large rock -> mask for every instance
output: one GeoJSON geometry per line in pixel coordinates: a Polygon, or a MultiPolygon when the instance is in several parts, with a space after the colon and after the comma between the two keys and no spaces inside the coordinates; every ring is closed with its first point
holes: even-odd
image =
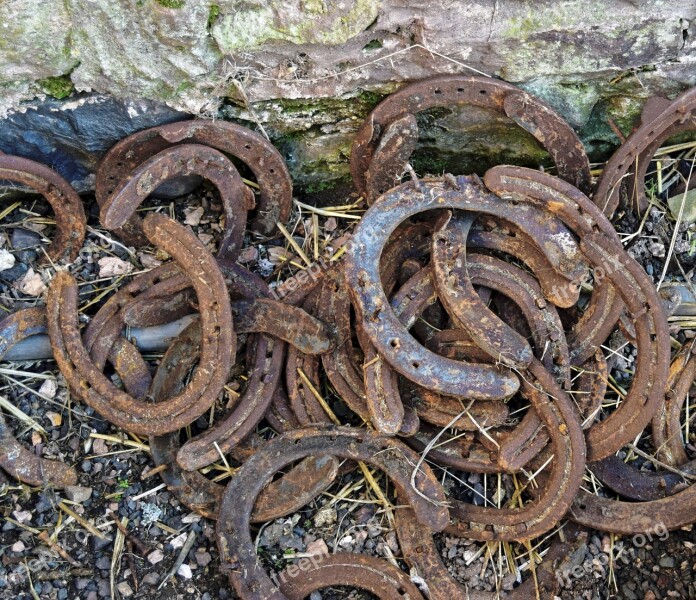
{"type": "MultiPolygon", "coordinates": [[[[255,128],[263,128],[286,155],[297,184],[317,187],[346,177],[350,142],[360,121],[381,97],[402,83],[439,73],[482,73],[514,82],[552,104],[579,132],[594,159],[605,158],[619,141],[608,122],[628,133],[646,97],[655,93],[671,96],[696,82],[696,3],[673,0],[620,1],[600,0],[589,5],[579,0],[510,1],[334,0],[69,0],[57,4],[34,0],[4,0],[0,6],[0,119],[0,149],[44,159],[85,188],[98,155],[115,140],[114,134],[181,117],[165,106],[192,115],[233,119],[255,128]],[[153,101],[133,119],[127,118],[133,97],[153,101]],[[84,110],[100,114],[83,127],[74,127],[70,120],[84,110]],[[61,104],[41,98],[65,96],[74,89],[88,96],[71,96],[61,104]]],[[[489,119],[479,111],[437,110],[421,117],[423,129],[415,164],[424,171],[480,169],[499,160],[536,164],[544,155],[529,136],[502,118],[489,119]]]]}
{"type": "Polygon", "coordinates": [[[80,192],[91,190],[94,186],[94,174],[100,157],[119,140],[136,131],[159,124],[182,120],[190,116],[160,103],[147,100],[121,101],[114,98],[100,95],[88,95],[64,101],[51,99],[22,104],[21,109],[13,112],[0,123],[0,151],[37,160],[54,168],[80,192]]]}

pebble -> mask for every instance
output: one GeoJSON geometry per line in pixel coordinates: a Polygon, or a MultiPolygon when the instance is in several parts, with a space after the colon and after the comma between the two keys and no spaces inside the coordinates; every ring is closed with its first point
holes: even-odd
{"type": "Polygon", "coordinates": [[[15,264],[14,266],[6,270],[2,271],[2,279],[3,279],[9,282],[14,282],[18,280],[24,276],[30,268],[25,264],[20,262],[15,264]]]}
{"type": "Polygon", "coordinates": [[[129,274],[134,268],[133,264],[125,261],[117,257],[104,257],[98,260],[99,270],[99,278],[105,278],[129,274]]]}
{"type": "Polygon", "coordinates": [[[321,527],[325,526],[330,525],[336,522],[337,518],[337,512],[333,507],[329,506],[325,506],[318,511],[314,517],[314,525],[317,527],[321,527]]]}
{"type": "Polygon", "coordinates": [[[147,555],[147,559],[150,564],[154,565],[162,561],[164,557],[163,552],[159,549],[155,549],[147,555]]]}
{"type": "Polygon", "coordinates": [[[127,598],[133,595],[133,591],[131,587],[125,580],[124,582],[119,583],[116,587],[118,591],[122,597],[127,598]]]}
{"type": "Polygon", "coordinates": [[[92,493],[92,487],[72,486],[67,486],[65,490],[66,497],[71,501],[79,503],[85,502],[91,497],[92,493]]]}
{"type": "Polygon", "coordinates": [[[159,582],[159,577],[156,573],[152,572],[151,573],[147,573],[143,578],[142,580],[143,584],[153,586],[158,584],[159,582]]]}
{"type": "Polygon", "coordinates": [[[182,577],[186,579],[191,579],[193,575],[190,566],[186,564],[181,564],[177,570],[177,574],[182,577]]]}
{"type": "Polygon", "coordinates": [[[11,244],[14,249],[17,250],[31,249],[41,244],[41,235],[35,232],[19,227],[15,227],[12,231],[11,240],[11,244]]]}
{"type": "Polygon", "coordinates": [[[15,281],[14,286],[17,289],[23,294],[35,297],[41,296],[45,292],[47,288],[40,275],[31,268],[30,267],[23,277],[19,280],[15,281]]]}
{"type": "Polygon", "coordinates": [[[13,544],[10,551],[18,553],[23,552],[26,548],[25,544],[20,540],[13,544]]]}
{"type": "Polygon", "coordinates": [[[306,545],[306,552],[309,554],[314,556],[327,555],[329,554],[329,550],[326,542],[322,539],[318,539],[306,545]]]}
{"type": "Polygon", "coordinates": [[[659,559],[659,564],[661,567],[668,568],[674,568],[675,562],[673,557],[669,556],[664,556],[659,559]]]}
{"type": "Polygon", "coordinates": [[[14,267],[16,261],[15,256],[11,253],[4,249],[0,249],[0,271],[6,271],[14,267]]]}
{"type": "Polygon", "coordinates": [[[212,557],[210,553],[206,551],[196,552],[195,557],[196,563],[201,567],[205,567],[212,561],[212,557]]]}

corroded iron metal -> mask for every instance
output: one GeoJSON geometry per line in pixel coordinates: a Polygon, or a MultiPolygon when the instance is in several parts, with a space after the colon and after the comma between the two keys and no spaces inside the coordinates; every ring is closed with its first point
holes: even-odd
{"type": "Polygon", "coordinates": [[[219,250],[219,256],[235,259],[240,250],[246,222],[246,213],[253,208],[253,192],[245,186],[236,168],[225,155],[209,147],[195,144],[183,144],[162,151],[139,165],[115,188],[101,207],[101,222],[105,228],[115,231],[127,242],[138,246],[148,242],[142,230],[142,221],[135,213],[138,206],[161,184],[177,176],[199,175],[213,183],[218,190],[224,207],[225,227],[219,250]],[[129,228],[123,228],[127,222],[129,228]]]}
{"type": "Polygon", "coordinates": [[[451,510],[453,521],[446,531],[454,534],[480,540],[522,540],[534,538],[553,528],[568,510],[580,487],[584,471],[585,459],[585,441],[581,426],[577,419],[572,401],[538,360],[534,359],[527,372],[536,379],[531,384],[538,392],[529,395],[532,406],[546,427],[553,449],[554,459],[550,466],[548,479],[541,495],[532,502],[520,507],[512,507],[499,509],[479,506],[454,501],[451,510]]]}
{"type": "Polygon", "coordinates": [[[252,228],[265,235],[272,233],[277,222],[285,223],[290,215],[292,203],[292,185],[286,165],[278,150],[261,135],[239,125],[219,120],[196,120],[168,124],[141,131],[126,137],[109,150],[100,163],[96,180],[96,196],[99,204],[104,205],[123,178],[152,156],[172,146],[180,144],[191,144],[204,145],[240,160],[251,169],[259,186],[259,196],[252,228]]]}
{"type": "Polygon", "coordinates": [[[332,555],[315,557],[306,568],[302,569],[294,565],[279,573],[276,578],[281,592],[289,600],[303,600],[315,592],[335,585],[345,585],[364,590],[381,600],[423,600],[423,596],[406,573],[385,560],[372,556],[349,553],[338,553],[332,555]]]}
{"type": "Polygon", "coordinates": [[[84,346],[77,325],[77,287],[73,278],[66,272],[58,272],[49,289],[47,300],[48,328],[56,361],[73,393],[79,398],[118,425],[134,432],[146,435],[168,433],[186,425],[209,409],[226,383],[236,345],[231,312],[224,281],[215,261],[195,235],[164,215],[152,214],[144,220],[144,231],[151,241],[169,253],[187,272],[195,289],[201,315],[202,339],[201,359],[189,385],[183,393],[164,404],[148,404],[136,401],[133,397],[117,388],[95,365],[84,346]]]}
{"type": "MultiPolygon", "coordinates": [[[[59,461],[44,459],[29,450],[15,438],[0,411],[0,466],[11,476],[25,483],[35,486],[52,485],[58,487],[65,487],[77,484],[77,473],[75,469],[59,461]]],[[[45,310],[41,308],[31,308],[18,311],[4,318],[0,323],[0,360],[12,345],[27,337],[45,332],[47,328],[45,310]]]]}
{"type": "MultiPolygon", "coordinates": [[[[415,143],[414,137],[418,134],[408,116],[434,107],[456,105],[466,105],[495,110],[508,116],[532,134],[549,152],[557,167],[560,176],[585,191],[589,191],[591,179],[588,160],[583,145],[571,127],[554,111],[538,99],[514,86],[495,79],[475,76],[445,75],[423,80],[405,87],[385,99],[369,114],[356,135],[351,153],[351,173],[358,191],[371,202],[390,188],[396,174],[403,172],[415,143]],[[399,147],[387,151],[383,138],[392,139],[400,135],[404,140],[399,147]]],[[[394,141],[390,146],[398,146],[394,141]]]]}
{"type": "Polygon", "coordinates": [[[42,195],[49,203],[55,215],[56,227],[55,235],[48,249],[48,254],[53,261],[70,262],[75,260],[83,244],[86,233],[86,216],[79,196],[71,186],[52,169],[40,163],[24,158],[0,153],[0,181],[8,181],[21,184],[42,195]]]}
{"type": "Polygon", "coordinates": [[[657,149],[671,136],[681,132],[696,129],[696,88],[692,88],[683,93],[670,103],[665,103],[658,100],[647,106],[643,116],[643,123],[621,145],[605,165],[593,196],[594,203],[609,217],[613,215],[621,199],[621,191],[625,180],[628,188],[627,193],[631,206],[641,209],[645,207],[644,179],[649,163],[657,149]],[[632,172],[632,177],[625,177],[632,172]]]}
{"type": "Polygon", "coordinates": [[[466,330],[477,345],[490,356],[506,365],[523,369],[529,366],[533,357],[532,349],[528,341],[489,310],[475,289],[473,283],[466,272],[466,241],[469,230],[475,218],[471,213],[456,216],[447,211],[440,220],[433,236],[432,260],[434,281],[441,301],[457,326],[466,330]]]}
{"type": "Polygon", "coordinates": [[[270,441],[252,456],[235,472],[226,490],[221,504],[217,528],[217,541],[224,569],[228,570],[230,582],[240,596],[247,600],[281,600],[285,598],[259,564],[249,526],[253,505],[259,493],[276,472],[295,461],[309,456],[329,454],[340,458],[363,461],[382,469],[390,479],[404,501],[414,510],[415,518],[432,532],[442,530],[450,520],[444,494],[435,476],[427,465],[422,465],[412,480],[412,474],[419,456],[395,439],[373,434],[368,431],[348,428],[329,427],[325,428],[307,428],[289,432],[270,441]]]}
{"type": "MultiPolygon", "coordinates": [[[[260,494],[254,506],[251,522],[262,522],[288,515],[306,505],[333,482],[338,472],[339,461],[332,457],[316,457],[311,456],[302,461],[281,478],[270,483],[260,494]]],[[[150,444],[155,464],[168,466],[161,476],[167,486],[187,507],[211,519],[216,519],[224,487],[212,481],[196,470],[183,470],[176,460],[181,447],[178,432],[161,436],[150,436],[150,444]]],[[[185,384],[186,377],[197,361],[200,350],[200,326],[193,326],[188,328],[174,343],[164,356],[152,383],[150,393],[154,400],[162,402],[181,392],[185,384]]],[[[249,389],[257,385],[252,382],[239,403],[253,403],[258,393],[249,393],[249,389]]],[[[229,450],[235,459],[243,461],[246,457],[239,444],[229,450]]],[[[254,371],[252,377],[262,375],[254,371]]]]}

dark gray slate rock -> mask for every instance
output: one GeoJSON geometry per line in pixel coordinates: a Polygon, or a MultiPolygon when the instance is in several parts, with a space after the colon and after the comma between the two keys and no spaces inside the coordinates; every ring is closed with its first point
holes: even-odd
{"type": "Polygon", "coordinates": [[[79,192],[93,190],[93,176],[101,156],[119,140],[136,131],[162,124],[188,119],[190,115],[173,109],[162,103],[146,100],[118,100],[107,96],[92,94],[81,94],[67,101],[49,100],[27,103],[0,122],[0,151],[32,159],[51,166],[79,192]]]}

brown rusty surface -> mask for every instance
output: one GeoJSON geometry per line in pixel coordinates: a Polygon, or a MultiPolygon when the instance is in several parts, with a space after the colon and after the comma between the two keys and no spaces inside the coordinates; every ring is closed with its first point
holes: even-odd
{"type": "Polygon", "coordinates": [[[83,344],[77,325],[77,288],[73,278],[67,272],[58,272],[49,289],[47,300],[49,333],[56,360],[72,391],[76,396],[118,425],[139,434],[159,434],[176,431],[207,411],[215,400],[225,384],[235,350],[236,339],[232,325],[232,317],[224,281],[215,261],[195,235],[182,226],[162,215],[152,213],[144,220],[144,230],[149,239],[172,256],[188,273],[195,289],[201,315],[202,338],[203,342],[199,364],[186,391],[163,404],[149,404],[140,402],[117,388],[94,364],[83,344]]]}
{"type": "Polygon", "coordinates": [[[76,259],[85,239],[86,231],[86,217],[81,200],[73,188],[52,169],[40,163],[24,158],[0,153],[0,181],[9,181],[27,186],[44,197],[49,203],[55,215],[56,228],[54,237],[48,249],[48,253],[51,259],[57,262],[71,262],[76,259]]]}
{"type": "Polygon", "coordinates": [[[369,166],[364,176],[366,187],[370,191],[368,198],[370,202],[399,183],[411,156],[415,150],[418,139],[418,125],[415,117],[411,112],[397,117],[386,125],[372,156],[369,166]]]}
{"type": "Polygon", "coordinates": [[[259,564],[254,543],[250,531],[250,518],[256,498],[265,485],[276,472],[297,460],[313,455],[329,454],[340,458],[363,461],[383,470],[398,491],[401,499],[413,508],[417,520],[433,531],[443,530],[449,519],[444,493],[435,476],[427,465],[423,464],[415,477],[415,488],[411,482],[411,476],[419,456],[395,439],[373,434],[368,431],[342,427],[312,428],[292,431],[272,440],[243,464],[235,473],[225,491],[220,510],[217,528],[217,541],[224,569],[228,570],[230,582],[240,596],[246,600],[281,600],[286,597],[279,591],[259,564]]]}
{"type": "Polygon", "coordinates": [[[609,217],[613,215],[621,199],[621,188],[626,175],[638,165],[635,176],[627,179],[630,186],[628,193],[630,200],[637,199],[639,207],[643,204],[642,199],[644,195],[644,178],[647,166],[654,153],[667,138],[680,131],[696,129],[696,88],[691,88],[683,93],[667,106],[661,106],[661,110],[645,115],[644,123],[626,139],[605,165],[593,196],[594,203],[609,217]]]}
{"type": "Polygon", "coordinates": [[[457,327],[465,330],[476,344],[490,356],[505,365],[525,369],[534,357],[529,342],[505,323],[486,306],[475,289],[467,270],[466,239],[475,217],[472,213],[456,214],[447,211],[439,220],[433,235],[432,252],[433,281],[438,292],[438,296],[457,327]]]}
{"type": "MultiPolygon", "coordinates": [[[[263,522],[290,514],[307,504],[332,483],[337,475],[339,463],[336,458],[308,457],[282,477],[268,485],[259,495],[252,514],[252,522],[263,522]]],[[[178,432],[162,436],[150,436],[150,445],[156,465],[166,464],[168,468],[160,475],[169,488],[183,504],[206,517],[216,520],[220,501],[225,487],[215,483],[196,470],[185,471],[177,462],[177,454],[181,447],[178,432]]],[[[195,364],[200,352],[200,327],[192,326],[184,331],[165,354],[155,375],[150,393],[156,401],[162,401],[181,392],[188,374],[195,364]]],[[[239,460],[247,459],[240,445],[231,449],[232,456],[239,460]]],[[[254,399],[247,392],[241,402],[249,402],[254,399]]],[[[255,371],[251,378],[259,376],[255,371]]]]}
{"type": "Polygon", "coordinates": [[[580,489],[568,515],[575,522],[590,528],[625,535],[630,535],[652,531],[657,522],[670,531],[693,523],[696,510],[696,485],[691,484],[684,490],[664,498],[643,502],[630,502],[614,500],[592,494],[580,489]]]}
{"type": "Polygon", "coordinates": [[[686,477],[696,475],[696,460],[680,466],[677,470],[684,474],[683,476],[677,473],[669,471],[642,471],[613,455],[589,465],[595,476],[607,487],[626,499],[642,502],[653,501],[670,496],[693,484],[693,480],[686,477]]]}
{"type": "Polygon", "coordinates": [[[323,321],[314,317],[298,307],[291,306],[278,301],[266,298],[261,298],[250,300],[236,300],[232,302],[232,308],[236,330],[240,333],[265,333],[288,343],[304,354],[318,355],[325,354],[333,350],[336,345],[334,333],[323,321]]]}
{"type": "Polygon", "coordinates": [[[667,321],[660,299],[652,283],[642,267],[612,241],[601,234],[594,234],[583,237],[581,244],[584,253],[597,268],[602,265],[622,299],[636,332],[636,345],[638,353],[635,359],[634,375],[630,389],[618,408],[603,420],[595,424],[587,433],[588,460],[593,461],[609,456],[625,445],[632,442],[650,421],[659,408],[665,393],[669,371],[670,345],[667,321]]]}
{"type": "Polygon", "coordinates": [[[408,114],[414,114],[437,106],[468,105],[495,110],[509,116],[526,129],[548,150],[558,169],[560,177],[587,191],[590,180],[589,163],[582,144],[570,126],[566,123],[548,106],[533,96],[512,85],[496,79],[475,76],[445,75],[423,80],[404,87],[381,102],[368,116],[356,135],[351,153],[351,174],[358,191],[371,202],[388,186],[388,182],[379,182],[382,187],[369,188],[366,179],[374,158],[380,155],[377,151],[382,137],[394,120],[408,114]]]}
{"type": "Polygon", "coordinates": [[[101,206],[100,219],[105,228],[117,232],[128,244],[141,245],[148,242],[142,231],[142,221],[135,213],[138,206],[163,183],[176,177],[198,175],[211,182],[218,190],[223,206],[225,226],[218,254],[222,257],[235,258],[241,249],[248,211],[253,208],[253,193],[244,184],[236,168],[224,154],[207,146],[192,144],[184,144],[163,150],[139,165],[124,178],[101,206]]]}
{"type": "Polygon", "coordinates": [[[294,565],[277,575],[280,590],[288,600],[303,600],[314,592],[337,585],[344,585],[367,591],[380,600],[423,600],[423,596],[415,585],[410,581],[409,575],[384,559],[366,555],[350,553],[339,553],[331,555],[314,556],[309,567],[302,569],[294,565]]]}
{"type": "Polygon", "coordinates": [[[584,471],[585,459],[585,441],[581,426],[577,420],[572,400],[558,385],[538,360],[534,359],[529,368],[529,376],[536,378],[532,383],[540,392],[529,396],[533,408],[545,425],[552,444],[554,457],[549,469],[547,481],[542,493],[532,502],[526,504],[522,507],[492,508],[453,501],[451,509],[452,523],[446,530],[451,534],[479,540],[527,540],[538,536],[553,528],[567,511],[580,487],[584,471]]]}
{"type": "Polygon", "coordinates": [[[676,466],[684,465],[689,461],[684,442],[681,423],[681,412],[689,396],[689,392],[696,377],[696,359],[694,355],[695,348],[694,342],[687,341],[676,355],[670,366],[668,385],[663,404],[652,419],[652,439],[658,458],[667,465],[676,466]]]}
{"type": "MultiPolygon", "coordinates": [[[[0,466],[11,476],[28,485],[37,486],[51,485],[61,488],[77,484],[77,473],[75,469],[61,462],[42,458],[29,450],[15,438],[0,411],[0,466]]],[[[41,308],[31,308],[18,311],[0,320],[0,361],[11,346],[25,338],[46,332],[47,327],[45,310],[41,308]]]]}
{"type": "Polygon", "coordinates": [[[527,240],[522,232],[508,224],[511,230],[509,234],[498,231],[471,230],[467,239],[467,245],[474,249],[488,249],[506,253],[526,264],[531,270],[538,281],[546,298],[558,307],[567,308],[575,305],[579,296],[579,287],[571,288],[569,293],[558,293],[567,286],[568,280],[553,269],[548,260],[539,247],[527,240]]]}
{"type": "MultiPolygon", "coordinates": [[[[435,208],[460,208],[472,210],[484,208],[504,213],[504,206],[495,202],[478,202],[482,195],[481,188],[470,179],[459,178],[460,189],[453,190],[436,181],[422,182],[418,185],[405,184],[378,199],[356,228],[350,252],[346,256],[346,274],[352,298],[363,328],[380,354],[395,370],[416,383],[442,393],[474,399],[501,399],[514,393],[518,387],[517,378],[488,365],[467,364],[437,356],[419,344],[398,320],[391,309],[380,280],[379,261],[382,247],[399,223],[411,216],[435,208]]],[[[564,246],[560,253],[568,253],[568,247],[564,246]]]]}
{"type": "Polygon", "coordinates": [[[263,136],[239,125],[219,120],[196,120],[175,123],[152,128],[135,133],[117,143],[102,159],[97,174],[95,191],[98,203],[103,206],[124,177],[146,160],[165,149],[178,144],[196,144],[205,145],[239,159],[251,169],[259,186],[259,197],[252,229],[267,236],[275,231],[276,222],[284,223],[289,219],[292,203],[292,185],[289,173],[281,154],[263,136]]]}
{"type": "Polygon", "coordinates": [[[563,538],[555,538],[542,563],[536,566],[534,575],[529,575],[523,583],[510,592],[487,592],[472,590],[456,581],[450,574],[444,563],[428,529],[416,520],[410,507],[402,506],[395,511],[396,521],[396,531],[403,556],[411,568],[424,579],[428,587],[430,600],[451,600],[455,599],[480,600],[498,600],[503,597],[512,600],[527,600],[538,597],[542,600],[553,600],[558,592],[560,580],[556,575],[558,571],[565,572],[571,567],[573,555],[586,538],[577,529],[566,525],[563,532],[563,538]]]}

